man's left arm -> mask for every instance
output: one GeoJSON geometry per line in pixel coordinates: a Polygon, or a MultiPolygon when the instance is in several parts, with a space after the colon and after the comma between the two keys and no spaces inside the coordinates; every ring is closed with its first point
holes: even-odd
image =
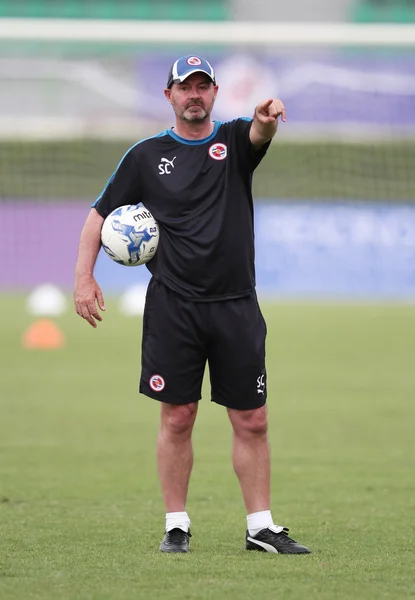
{"type": "Polygon", "coordinates": [[[281,115],[282,122],[286,122],[286,110],[283,102],[279,99],[271,99],[273,98],[260,102],[255,109],[253,120],[250,129],[249,137],[251,142],[255,149],[258,149],[273,138],[278,128],[278,120],[281,115]]]}

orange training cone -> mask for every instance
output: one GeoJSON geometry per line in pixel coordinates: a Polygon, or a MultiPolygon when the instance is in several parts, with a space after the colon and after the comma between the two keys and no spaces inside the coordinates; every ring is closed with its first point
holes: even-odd
{"type": "Polygon", "coordinates": [[[32,349],[59,349],[65,345],[65,338],[63,333],[57,325],[53,321],[46,319],[39,319],[33,323],[26,331],[23,336],[22,343],[25,348],[32,349]]]}

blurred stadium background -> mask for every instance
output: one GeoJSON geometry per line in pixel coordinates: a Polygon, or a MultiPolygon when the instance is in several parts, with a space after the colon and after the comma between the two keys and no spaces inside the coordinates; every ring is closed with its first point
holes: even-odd
{"type": "MultiPolygon", "coordinates": [[[[221,89],[214,116],[221,120],[251,115],[257,100],[274,94],[284,99],[289,117],[256,175],[254,189],[257,202],[257,270],[259,291],[276,296],[342,298],[415,297],[415,88],[415,0],[333,0],[277,2],[270,0],[214,0],[196,3],[189,0],[100,1],[0,0],[0,208],[3,248],[0,260],[0,292],[26,290],[48,282],[70,291],[79,233],[87,212],[128,146],[171,125],[172,115],[162,93],[168,66],[183,53],[202,53],[215,65],[221,89]],[[353,43],[353,29],[334,30],[343,25],[360,28],[360,41],[353,43]],[[248,25],[233,35],[227,28],[248,25]],[[263,38],[263,20],[272,28],[263,38]]],[[[96,271],[105,292],[118,293],[134,281],[145,283],[149,279],[145,267],[132,273],[100,256],[96,271]]]]}
{"type": "Polygon", "coordinates": [[[0,489],[0,599],[60,600],[237,599],[260,596],[328,600],[413,598],[415,519],[414,457],[415,252],[415,0],[12,0],[0,0],[0,489]],[[162,92],[170,63],[184,53],[204,54],[216,67],[220,91],[214,117],[220,120],[251,114],[259,99],[274,95],[285,101],[289,115],[254,178],[258,288],[268,326],[267,352],[274,519],[291,528],[294,538],[310,546],[314,554],[300,561],[248,553],[243,550],[245,512],[230,462],[230,428],[222,408],[210,404],[207,376],[194,437],[196,461],[188,498],[194,544],[191,556],[168,560],[158,552],[164,513],[156,474],[155,447],[160,406],[136,394],[140,359],[141,320],[121,316],[140,313],[148,274],[145,268],[125,269],[100,254],[95,272],[107,302],[105,321],[94,331],[73,312],[69,300],[80,232],[89,209],[126,150],[137,141],[172,125],[173,118],[162,92]]]}

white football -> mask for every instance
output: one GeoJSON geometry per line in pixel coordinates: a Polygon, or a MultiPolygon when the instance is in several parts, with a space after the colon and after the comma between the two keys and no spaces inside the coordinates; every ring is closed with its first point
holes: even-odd
{"type": "Polygon", "coordinates": [[[119,207],[109,214],[104,221],[101,234],[102,247],[112,260],[125,266],[138,266],[146,263],[153,258],[157,250],[159,238],[159,227],[149,210],[141,203],[134,205],[127,205],[119,207]]]}

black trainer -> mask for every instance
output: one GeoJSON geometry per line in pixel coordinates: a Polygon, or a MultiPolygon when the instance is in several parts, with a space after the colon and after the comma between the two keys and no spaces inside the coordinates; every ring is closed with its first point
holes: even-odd
{"type": "Polygon", "coordinates": [[[189,552],[190,549],[189,544],[189,539],[191,536],[190,530],[186,532],[179,528],[175,528],[166,533],[163,540],[161,544],[159,549],[163,552],[174,553],[182,553],[189,552]]]}
{"type": "Polygon", "coordinates": [[[286,554],[307,554],[312,552],[306,547],[299,544],[288,536],[288,528],[275,527],[275,530],[272,526],[268,528],[263,529],[254,536],[250,536],[248,529],[246,533],[246,549],[259,551],[286,554]]]}

